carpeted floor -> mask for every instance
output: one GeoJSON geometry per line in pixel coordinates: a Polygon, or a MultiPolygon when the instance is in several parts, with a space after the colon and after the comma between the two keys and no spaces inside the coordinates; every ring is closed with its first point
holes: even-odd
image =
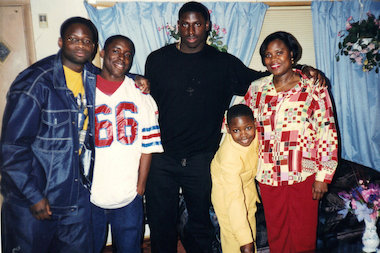
{"type": "MultiPolygon", "coordinates": [[[[145,238],[144,241],[142,248],[142,253],[151,253],[150,242],[149,238],[145,238]]],[[[180,253],[186,253],[186,252],[182,245],[180,241],[178,241],[178,245],[177,252],[180,253]]],[[[112,253],[112,246],[107,246],[103,252],[104,253],[112,253]]]]}

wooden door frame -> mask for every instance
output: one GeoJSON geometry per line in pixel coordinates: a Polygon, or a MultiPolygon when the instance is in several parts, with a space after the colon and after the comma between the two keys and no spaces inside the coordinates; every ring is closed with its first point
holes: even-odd
{"type": "Polygon", "coordinates": [[[18,6],[22,7],[24,24],[25,38],[26,46],[25,44],[27,54],[28,66],[32,64],[36,61],[36,55],[34,39],[33,30],[32,16],[31,11],[30,0],[0,0],[0,5],[1,7],[6,6],[18,6]]]}

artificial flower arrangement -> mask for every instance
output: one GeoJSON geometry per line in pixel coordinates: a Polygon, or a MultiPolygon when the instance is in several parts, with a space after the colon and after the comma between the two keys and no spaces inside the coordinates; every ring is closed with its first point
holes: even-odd
{"type": "Polygon", "coordinates": [[[358,186],[353,189],[348,193],[344,191],[339,193],[339,197],[343,200],[345,204],[345,208],[337,212],[345,217],[349,211],[350,212],[356,215],[358,221],[360,222],[365,219],[368,221],[372,220],[376,220],[380,215],[380,186],[376,184],[370,183],[367,181],[359,180],[358,186]]]}
{"type": "MultiPolygon", "coordinates": [[[[224,28],[220,28],[220,26],[214,23],[207,39],[207,44],[213,47],[222,52],[227,52],[228,48],[228,46],[223,43],[222,38],[223,40],[223,35],[227,34],[227,30],[224,28]]],[[[158,27],[158,32],[167,30],[166,31],[166,35],[169,36],[167,43],[168,44],[169,44],[172,37],[176,43],[180,40],[180,36],[177,25],[173,25],[167,24],[164,26],[158,27]]],[[[210,9],[209,11],[210,15],[212,12],[210,9]]]]}
{"type": "Polygon", "coordinates": [[[336,60],[339,61],[340,59],[340,55],[344,55],[349,56],[351,62],[362,66],[362,70],[365,72],[370,71],[374,68],[376,73],[379,73],[380,61],[380,15],[377,20],[374,15],[369,12],[367,13],[368,19],[354,22],[353,21],[353,17],[351,16],[347,19],[346,24],[346,31],[340,31],[338,34],[339,37],[343,38],[343,41],[338,43],[339,51],[336,55],[336,60]]]}

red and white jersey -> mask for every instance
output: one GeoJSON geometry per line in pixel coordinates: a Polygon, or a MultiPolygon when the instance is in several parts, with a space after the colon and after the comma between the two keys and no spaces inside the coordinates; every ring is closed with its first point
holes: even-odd
{"type": "Polygon", "coordinates": [[[96,148],[95,163],[91,193],[91,202],[99,207],[110,209],[123,207],[130,203],[135,197],[137,193],[136,191],[140,158],[142,153],[146,153],[163,152],[160,136],[160,131],[158,123],[158,111],[156,103],[150,95],[142,93],[136,86],[133,79],[126,77],[124,81],[118,89],[110,96],[103,93],[100,89],[96,88],[95,129],[95,142],[96,148]]]}

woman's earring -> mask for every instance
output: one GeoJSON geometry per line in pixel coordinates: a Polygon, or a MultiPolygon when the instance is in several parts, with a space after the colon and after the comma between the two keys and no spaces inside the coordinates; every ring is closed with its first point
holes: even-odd
{"type": "Polygon", "coordinates": [[[294,58],[292,56],[291,60],[293,66],[294,64],[294,58]]]}

